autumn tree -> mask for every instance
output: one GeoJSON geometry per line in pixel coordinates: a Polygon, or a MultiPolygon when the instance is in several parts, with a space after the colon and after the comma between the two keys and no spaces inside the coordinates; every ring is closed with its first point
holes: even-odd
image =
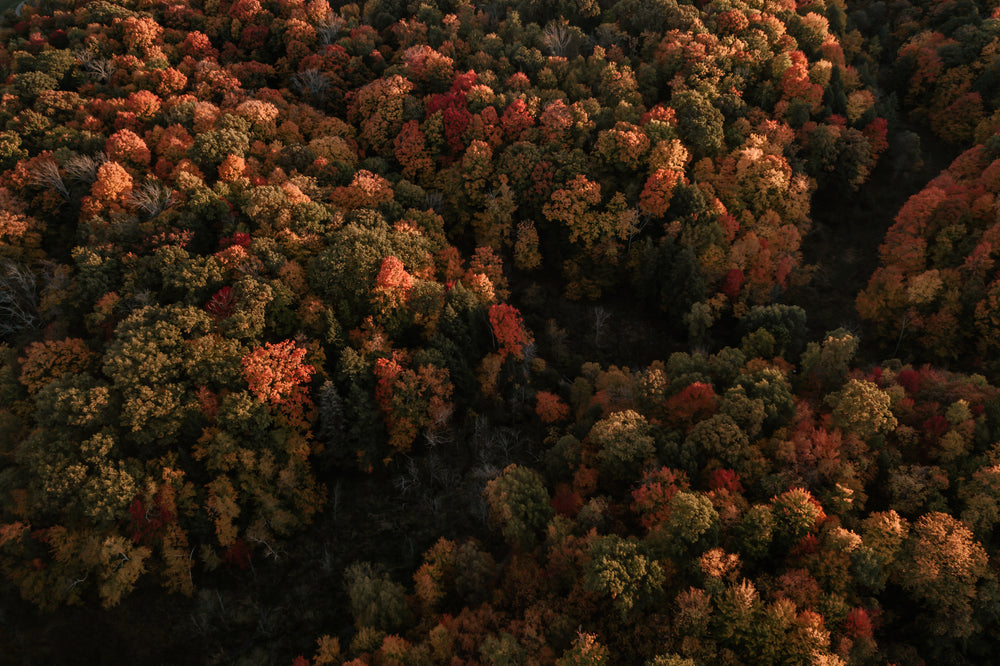
{"type": "Polygon", "coordinates": [[[973,616],[973,603],[977,594],[977,584],[986,573],[987,557],[985,550],[975,539],[971,531],[965,524],[945,513],[931,512],[916,521],[903,547],[897,576],[900,583],[929,613],[931,631],[938,635],[957,639],[969,636],[980,630],[973,616]]]}
{"type": "Polygon", "coordinates": [[[623,618],[651,603],[662,589],[665,578],[663,570],[659,563],[644,554],[639,543],[613,535],[609,535],[596,540],[591,544],[589,552],[591,559],[584,574],[584,582],[588,589],[611,599],[614,607],[623,618]]]}
{"type": "Polygon", "coordinates": [[[487,483],[484,495],[490,510],[491,521],[498,527],[508,543],[515,547],[528,548],[534,544],[538,533],[548,522],[552,515],[552,510],[549,504],[549,495],[539,474],[530,468],[514,465],[510,465],[496,478],[487,483]]]}

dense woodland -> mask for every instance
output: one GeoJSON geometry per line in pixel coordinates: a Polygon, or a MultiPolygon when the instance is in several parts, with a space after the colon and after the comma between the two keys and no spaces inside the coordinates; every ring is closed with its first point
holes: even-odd
{"type": "Polygon", "coordinates": [[[970,0],[389,0],[34,1],[7,9],[0,31],[0,663],[733,665],[974,664],[995,660],[1000,627],[1000,7],[970,0]]]}

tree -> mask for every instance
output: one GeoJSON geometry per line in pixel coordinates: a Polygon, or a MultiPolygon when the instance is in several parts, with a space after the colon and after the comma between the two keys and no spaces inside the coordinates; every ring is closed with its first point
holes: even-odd
{"type": "Polygon", "coordinates": [[[505,304],[496,304],[489,307],[488,314],[494,336],[499,346],[499,354],[502,360],[510,356],[520,360],[524,357],[524,348],[529,342],[529,338],[518,310],[512,306],[505,304]]]}
{"type": "Polygon", "coordinates": [[[689,491],[679,491],[670,499],[670,512],[668,520],[654,536],[654,542],[662,548],[680,564],[685,561],[689,554],[701,552],[711,546],[717,537],[719,526],[719,515],[709,498],[701,493],[689,491]]]}
{"type": "Polygon", "coordinates": [[[259,401],[276,406],[294,423],[304,418],[304,411],[312,406],[306,385],[314,371],[313,366],[303,363],[307,349],[297,347],[293,341],[286,340],[276,344],[266,343],[250,352],[241,359],[244,378],[249,386],[250,390],[259,401]]]}
{"type": "Polygon", "coordinates": [[[741,329],[746,333],[752,333],[762,328],[766,330],[774,337],[775,345],[774,354],[780,356],[793,355],[799,350],[805,337],[806,325],[806,313],[800,306],[789,306],[781,304],[775,304],[766,306],[754,306],[740,321],[741,329]]]}
{"type": "Polygon", "coordinates": [[[365,627],[390,631],[400,629],[409,621],[410,613],[405,597],[405,587],[392,581],[386,574],[377,572],[369,562],[360,562],[347,567],[344,574],[347,591],[350,601],[350,609],[359,630],[365,627]]]}
{"type": "Polygon", "coordinates": [[[809,381],[816,384],[821,391],[830,391],[842,383],[857,350],[859,342],[857,337],[842,328],[828,333],[821,344],[810,342],[800,360],[802,375],[809,381]]]}
{"type": "Polygon", "coordinates": [[[795,544],[802,538],[814,530],[825,515],[821,506],[806,489],[799,488],[792,488],[771,499],[772,514],[774,518],[775,536],[781,541],[787,545],[795,544]]]}
{"type": "Polygon", "coordinates": [[[628,483],[636,479],[643,464],[655,455],[655,448],[649,425],[643,416],[632,410],[616,411],[596,423],[591,429],[588,435],[588,441],[597,451],[597,457],[601,470],[609,477],[617,482],[628,483]]]}
{"type": "Polygon", "coordinates": [[[658,168],[648,177],[642,191],[639,196],[639,204],[642,211],[656,217],[664,217],[669,207],[675,184],[683,178],[683,174],[671,169],[663,168],[658,168]]]}
{"type": "Polygon", "coordinates": [[[24,356],[18,359],[21,370],[19,380],[30,393],[34,394],[52,380],[61,378],[65,374],[82,374],[92,369],[96,363],[97,355],[89,349],[84,340],[76,338],[67,338],[60,341],[33,342],[24,348],[24,356]]]}
{"type": "Polygon", "coordinates": [[[891,410],[891,400],[888,394],[870,381],[855,379],[851,379],[840,392],[828,396],[827,401],[834,406],[833,414],[834,422],[841,427],[856,433],[864,439],[869,439],[877,435],[884,434],[896,427],[897,421],[891,410]]]}
{"type": "Polygon", "coordinates": [[[724,116],[712,103],[701,94],[693,90],[677,90],[671,97],[670,106],[677,111],[677,131],[686,146],[691,149],[696,159],[702,157],[713,157],[723,148],[724,134],[723,129],[724,116]]]}
{"type": "Polygon", "coordinates": [[[556,666],[603,666],[608,663],[609,657],[608,648],[601,644],[596,635],[582,632],[578,632],[577,636],[573,643],[556,662],[556,666]]]}
{"type": "Polygon", "coordinates": [[[499,476],[487,483],[484,495],[489,508],[491,521],[499,528],[506,541],[513,546],[521,548],[529,548],[534,545],[538,533],[548,522],[554,513],[549,503],[549,495],[539,474],[531,468],[511,464],[499,476]]]}
{"type": "Polygon", "coordinates": [[[929,613],[931,621],[929,627],[934,634],[955,639],[971,636],[981,630],[973,615],[973,603],[977,594],[977,586],[987,572],[988,555],[964,523],[944,513],[931,512],[918,519],[903,546],[899,566],[896,570],[899,582],[929,613]]]}
{"type": "Polygon", "coordinates": [[[588,589],[605,597],[609,597],[624,621],[633,611],[639,611],[654,600],[655,596],[661,592],[665,579],[665,575],[659,563],[645,555],[636,541],[623,539],[615,535],[607,535],[593,541],[588,552],[591,559],[584,572],[584,583],[588,589]]]}

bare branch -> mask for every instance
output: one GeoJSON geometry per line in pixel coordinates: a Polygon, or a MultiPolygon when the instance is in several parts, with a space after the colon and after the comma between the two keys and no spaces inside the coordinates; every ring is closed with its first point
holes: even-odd
{"type": "Polygon", "coordinates": [[[35,273],[28,268],[5,259],[0,265],[0,335],[11,335],[27,329],[34,329],[40,321],[37,312],[37,279],[35,273]]]}
{"type": "Polygon", "coordinates": [[[171,207],[175,202],[175,193],[170,186],[157,180],[147,180],[143,185],[131,192],[128,196],[128,203],[146,213],[149,220],[171,207]]]}
{"type": "Polygon", "coordinates": [[[69,191],[65,184],[59,171],[59,164],[53,159],[48,159],[34,163],[31,168],[31,181],[33,185],[42,188],[54,189],[62,195],[64,199],[68,201],[70,197],[69,191]]]}
{"type": "Polygon", "coordinates": [[[80,49],[74,53],[81,66],[95,81],[102,82],[108,82],[116,71],[116,67],[112,59],[100,58],[88,50],[80,49]]]}
{"type": "Polygon", "coordinates": [[[318,23],[315,27],[316,32],[320,38],[321,42],[324,46],[329,45],[334,43],[345,23],[344,19],[330,12],[323,21],[318,23]]]}
{"type": "Polygon", "coordinates": [[[300,94],[307,95],[316,98],[321,97],[326,91],[330,84],[330,79],[316,68],[310,68],[296,74],[292,79],[293,86],[297,89],[300,94]]]}
{"type": "Polygon", "coordinates": [[[107,161],[107,157],[102,151],[92,156],[76,156],[71,158],[63,165],[63,169],[68,179],[82,183],[89,186],[95,182],[97,178],[97,173],[100,165],[107,161]]]}
{"type": "Polygon", "coordinates": [[[571,41],[571,34],[567,27],[567,23],[563,20],[550,22],[543,31],[543,40],[545,45],[550,51],[552,55],[559,57],[565,57],[571,41]]]}

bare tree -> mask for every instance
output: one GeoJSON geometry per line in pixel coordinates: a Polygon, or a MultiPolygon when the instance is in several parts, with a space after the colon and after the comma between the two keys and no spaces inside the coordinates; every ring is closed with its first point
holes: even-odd
{"type": "Polygon", "coordinates": [[[100,58],[90,51],[83,49],[75,51],[75,55],[81,66],[93,80],[100,82],[108,82],[116,71],[116,67],[112,59],[100,58]]]}
{"type": "Polygon", "coordinates": [[[107,161],[107,157],[102,151],[92,156],[78,155],[67,160],[63,167],[63,169],[68,179],[82,183],[89,186],[95,182],[97,178],[97,173],[100,166],[107,161]]]}
{"type": "Polygon", "coordinates": [[[68,201],[70,197],[69,191],[64,182],[60,173],[58,163],[53,159],[47,159],[42,161],[36,162],[32,165],[30,173],[33,185],[43,188],[53,189],[60,193],[64,199],[68,201]]]}
{"type": "Polygon", "coordinates": [[[572,37],[565,20],[550,22],[543,31],[543,40],[545,45],[550,51],[552,55],[560,57],[565,57],[567,53],[572,37]]]}
{"type": "Polygon", "coordinates": [[[128,196],[129,203],[145,213],[150,219],[166,210],[175,203],[175,193],[170,186],[157,180],[147,180],[143,185],[131,192],[128,196]]]}
{"type": "Polygon", "coordinates": [[[9,260],[3,260],[0,264],[0,335],[5,336],[12,335],[24,330],[35,328],[40,323],[37,311],[37,279],[35,273],[26,267],[9,260]]]}
{"type": "Polygon", "coordinates": [[[316,25],[315,29],[321,41],[324,46],[329,45],[334,43],[345,23],[344,19],[330,12],[327,15],[324,20],[316,25]]]}
{"type": "Polygon", "coordinates": [[[293,85],[300,94],[307,95],[316,98],[321,97],[330,86],[330,79],[324,74],[316,68],[310,68],[296,74],[292,80],[293,85]]]}
{"type": "Polygon", "coordinates": [[[593,308],[594,322],[594,345],[599,348],[601,345],[601,337],[605,327],[610,317],[610,313],[601,306],[596,306],[593,308]]]}
{"type": "Polygon", "coordinates": [[[424,203],[425,209],[432,209],[436,212],[440,212],[443,207],[444,197],[442,192],[435,190],[429,190],[425,192],[424,203]]]}

